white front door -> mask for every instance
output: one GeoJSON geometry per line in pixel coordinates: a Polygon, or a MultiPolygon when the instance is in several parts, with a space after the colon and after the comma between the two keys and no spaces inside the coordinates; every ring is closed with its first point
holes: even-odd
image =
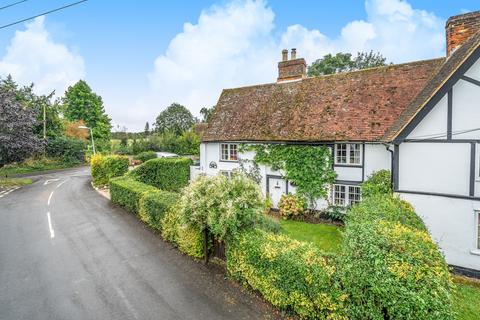
{"type": "Polygon", "coordinates": [[[286,180],[276,177],[268,177],[268,190],[267,190],[270,198],[272,202],[272,207],[276,209],[278,209],[278,205],[281,197],[283,194],[287,194],[287,185],[286,180]]]}

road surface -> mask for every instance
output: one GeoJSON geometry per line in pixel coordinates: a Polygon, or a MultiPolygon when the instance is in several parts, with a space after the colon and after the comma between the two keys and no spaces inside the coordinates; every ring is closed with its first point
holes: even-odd
{"type": "Polygon", "coordinates": [[[13,191],[0,199],[0,319],[210,319],[268,319],[275,318],[271,309],[252,294],[246,293],[225,278],[223,274],[211,267],[206,267],[179,253],[152,231],[147,228],[133,215],[111,204],[91,187],[88,168],[78,168],[34,177],[34,184],[13,191]]]}

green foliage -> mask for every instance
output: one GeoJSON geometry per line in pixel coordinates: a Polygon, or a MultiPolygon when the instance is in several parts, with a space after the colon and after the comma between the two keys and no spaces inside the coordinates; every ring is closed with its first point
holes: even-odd
{"type": "Polygon", "coordinates": [[[194,226],[190,226],[183,223],[180,220],[177,207],[173,206],[164,217],[162,221],[162,235],[164,239],[171,242],[177,246],[181,252],[196,258],[203,258],[203,237],[202,230],[194,226]]]}
{"type": "Polygon", "coordinates": [[[281,170],[285,172],[285,178],[295,185],[297,194],[305,196],[312,206],[317,198],[326,198],[328,194],[327,187],[335,181],[336,174],[332,167],[332,161],[330,149],[324,146],[283,145],[279,144],[266,145],[261,144],[246,146],[246,149],[255,151],[255,162],[271,166],[275,170],[281,170]]]}
{"type": "Polygon", "coordinates": [[[161,222],[166,213],[179,199],[179,194],[161,190],[156,190],[154,191],[146,191],[140,199],[139,208],[139,215],[142,221],[143,221],[153,228],[160,230],[161,228],[161,222]]]}
{"type": "Polygon", "coordinates": [[[383,196],[385,200],[381,200],[381,196],[367,198],[365,202],[351,208],[348,217],[344,239],[340,273],[342,284],[349,296],[348,314],[351,319],[452,319],[452,297],[453,287],[448,267],[442,255],[418,218],[414,218],[414,212],[398,199],[391,196],[383,196]]]}
{"type": "Polygon", "coordinates": [[[110,179],[109,185],[110,189],[111,201],[125,208],[129,211],[138,215],[140,206],[140,201],[144,193],[149,192],[154,192],[158,190],[156,188],[135,180],[128,176],[119,177],[110,179]]]}
{"type": "Polygon", "coordinates": [[[324,213],[328,219],[333,220],[331,221],[345,222],[346,218],[346,208],[341,206],[331,206],[327,208],[327,209],[324,213]]]}
{"type": "Polygon", "coordinates": [[[158,158],[147,161],[130,172],[129,174],[137,180],[156,187],[163,190],[177,192],[187,185],[188,185],[189,179],[191,159],[187,158],[158,158]]]}
{"type": "Polygon", "coordinates": [[[260,292],[266,300],[283,310],[293,311],[302,318],[317,319],[344,319],[344,300],[348,297],[341,291],[336,278],[336,268],[334,258],[322,252],[312,244],[298,241],[284,235],[277,235],[259,230],[254,230],[241,234],[227,246],[227,268],[230,275],[237,280],[260,292]]]}
{"type": "Polygon", "coordinates": [[[283,194],[279,202],[279,211],[281,216],[286,219],[297,216],[303,215],[307,207],[307,203],[303,197],[295,194],[283,194]]]}
{"type": "Polygon", "coordinates": [[[141,160],[139,161],[145,162],[149,160],[157,158],[157,155],[155,151],[145,151],[138,154],[134,157],[137,160],[141,160]]]}
{"type": "Polygon", "coordinates": [[[111,178],[118,177],[123,175],[128,172],[129,161],[128,157],[115,155],[105,156],[98,154],[91,158],[91,173],[94,186],[100,186],[107,185],[111,178]]]}
{"type": "Polygon", "coordinates": [[[200,113],[202,116],[202,122],[204,122],[208,123],[210,120],[215,110],[215,107],[217,106],[213,106],[209,108],[205,107],[203,107],[200,109],[200,113]]]}
{"type": "Polygon", "coordinates": [[[253,227],[259,216],[263,211],[263,202],[261,192],[258,185],[253,181],[241,175],[236,175],[230,180],[223,175],[219,175],[214,177],[209,177],[201,176],[184,189],[180,200],[178,206],[179,215],[182,221],[200,230],[209,229],[216,239],[221,240],[234,236],[242,230],[253,227]]]}
{"type": "Polygon", "coordinates": [[[157,132],[171,132],[179,136],[182,132],[189,130],[195,123],[195,119],[187,108],[177,103],[173,103],[159,114],[156,120],[155,124],[157,132]]]}
{"type": "Polygon", "coordinates": [[[20,163],[10,164],[0,168],[0,176],[9,176],[17,174],[23,174],[65,168],[71,167],[75,164],[65,162],[61,159],[50,158],[46,157],[39,158],[30,158],[20,163]]]}
{"type": "Polygon", "coordinates": [[[347,214],[347,223],[361,223],[366,220],[375,222],[388,221],[423,231],[427,230],[422,220],[415,212],[412,206],[407,202],[393,195],[380,195],[374,195],[363,199],[362,202],[350,208],[347,214]]]}
{"type": "Polygon", "coordinates": [[[368,176],[366,181],[362,183],[362,197],[365,198],[373,195],[380,194],[392,194],[391,175],[389,170],[380,170],[375,172],[368,176]]]}
{"type": "Polygon", "coordinates": [[[259,216],[258,214],[257,220],[255,223],[255,228],[263,230],[268,232],[275,233],[279,233],[281,229],[280,223],[275,219],[271,217],[264,214],[260,214],[259,216]]]}
{"type": "Polygon", "coordinates": [[[375,53],[371,51],[369,52],[359,52],[354,59],[350,53],[337,53],[336,55],[328,54],[312,63],[308,68],[308,76],[318,76],[338,73],[358,70],[386,65],[386,58],[379,53],[375,53]]]}
{"type": "Polygon", "coordinates": [[[110,138],[111,122],[104,109],[102,98],[92,91],[88,85],[84,80],[80,80],[74,85],[68,88],[62,100],[65,118],[70,121],[75,121],[82,120],[85,122],[87,127],[92,128],[96,146],[98,146],[98,150],[103,150],[102,147],[109,147],[108,143],[110,138]]]}
{"type": "Polygon", "coordinates": [[[81,139],[70,138],[64,137],[58,137],[56,138],[52,138],[47,141],[46,150],[46,154],[50,157],[59,158],[68,163],[76,164],[81,163],[85,161],[85,141],[81,139]]]}

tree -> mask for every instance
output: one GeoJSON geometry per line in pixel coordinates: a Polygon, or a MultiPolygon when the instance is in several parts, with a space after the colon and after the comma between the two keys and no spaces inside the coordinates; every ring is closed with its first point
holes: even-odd
{"type": "Polygon", "coordinates": [[[325,55],[322,59],[318,59],[309,66],[308,71],[308,76],[318,76],[358,70],[386,65],[386,58],[379,53],[375,53],[372,51],[368,52],[359,52],[354,59],[350,53],[344,53],[340,52],[335,55],[329,54],[325,55]]]}
{"type": "Polygon", "coordinates": [[[176,135],[180,135],[183,132],[191,128],[194,124],[195,120],[190,111],[185,107],[177,103],[173,103],[166,109],[160,113],[156,120],[155,127],[156,125],[156,131],[162,133],[167,131],[175,133],[176,135]]]}
{"type": "Polygon", "coordinates": [[[146,137],[150,134],[150,129],[149,122],[147,121],[145,126],[144,133],[146,137]]]}
{"type": "Polygon", "coordinates": [[[89,138],[89,132],[86,130],[78,127],[85,126],[85,122],[82,120],[78,121],[69,122],[71,121],[65,121],[65,135],[70,138],[75,138],[79,139],[86,140],[89,138]]]}
{"type": "Polygon", "coordinates": [[[40,151],[43,146],[41,139],[35,134],[34,130],[37,123],[35,110],[27,107],[18,100],[14,90],[0,87],[0,167],[13,162],[22,161],[40,151]]]}
{"type": "Polygon", "coordinates": [[[68,88],[62,100],[63,104],[65,118],[70,121],[76,121],[83,120],[86,124],[87,127],[92,128],[93,134],[95,139],[100,141],[99,145],[107,143],[110,138],[111,124],[111,120],[105,112],[103,104],[102,98],[92,91],[88,85],[84,80],[80,80],[74,85],[68,88]]]}
{"type": "Polygon", "coordinates": [[[200,113],[202,116],[202,122],[206,122],[208,123],[215,110],[215,106],[213,106],[209,108],[208,107],[204,107],[200,109],[200,113]]]}

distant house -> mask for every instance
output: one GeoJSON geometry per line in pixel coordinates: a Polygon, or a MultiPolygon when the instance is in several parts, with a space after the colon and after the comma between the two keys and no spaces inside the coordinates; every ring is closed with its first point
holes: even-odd
{"type": "MultiPolygon", "coordinates": [[[[330,146],[338,179],[331,188],[330,198],[320,206],[331,204],[348,206],[361,200],[360,184],[373,172],[382,169],[392,169],[395,192],[413,204],[444,252],[449,263],[466,272],[480,274],[480,24],[480,11],[452,17],[446,23],[447,45],[447,57],[319,77],[306,77],[306,60],[297,57],[293,48],[289,60],[287,50],[282,51],[282,61],[278,63],[279,75],[275,83],[223,90],[214,113],[202,138],[199,172],[209,175],[222,174],[228,175],[239,166],[238,159],[253,159],[253,152],[239,153],[239,143],[273,143],[323,145],[330,146]]],[[[276,206],[282,194],[296,191],[294,187],[278,172],[261,165],[262,188],[276,206]]]]}

